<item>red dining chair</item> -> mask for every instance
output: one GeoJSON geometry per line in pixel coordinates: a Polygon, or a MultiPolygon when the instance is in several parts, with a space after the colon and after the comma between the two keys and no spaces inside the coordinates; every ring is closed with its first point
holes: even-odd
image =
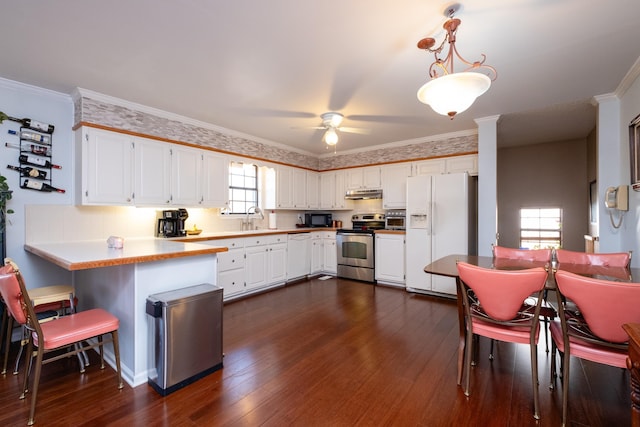
{"type": "MultiPolygon", "coordinates": [[[[499,268],[509,269],[513,267],[508,261],[520,262],[545,263],[550,263],[552,256],[552,249],[518,249],[505,247],[496,245],[492,245],[492,251],[494,258],[494,264],[499,268]]],[[[555,318],[555,311],[546,301],[546,293],[545,291],[541,311],[541,315],[544,321],[545,341],[545,349],[548,354],[549,351],[549,344],[548,323],[549,319],[555,318]]],[[[490,357],[492,359],[493,349],[493,342],[492,343],[490,357]]],[[[536,302],[535,299],[530,299],[534,306],[536,302]]]]}
{"type": "Polygon", "coordinates": [[[585,265],[611,267],[628,267],[632,256],[632,252],[606,253],[592,253],[571,251],[563,249],[556,249],[556,259],[558,263],[578,264],[585,265]]]}
{"type": "MultiPolygon", "coordinates": [[[[69,285],[54,285],[34,288],[28,290],[29,297],[33,304],[36,315],[40,321],[45,321],[52,320],[61,315],[65,315],[74,312],[78,301],[73,286],[69,285]]],[[[20,360],[28,339],[28,331],[23,327],[22,338],[20,342],[20,347],[15,362],[13,374],[18,375],[20,360]]],[[[9,348],[11,341],[11,336],[13,328],[13,318],[7,315],[6,332],[6,338],[5,347],[9,348]]],[[[77,355],[80,363],[80,373],[84,372],[85,366],[89,366],[89,361],[85,352],[82,352],[77,355]]],[[[8,352],[5,352],[2,372],[3,376],[7,372],[8,356],[8,352]]]]}
{"type": "Polygon", "coordinates": [[[534,396],[534,419],[540,419],[538,388],[537,345],[539,334],[539,319],[543,293],[548,274],[543,267],[521,270],[500,270],[483,268],[458,261],[457,266],[462,287],[462,296],[465,315],[466,338],[465,359],[466,380],[465,385],[465,395],[470,396],[471,361],[473,350],[473,334],[501,341],[526,344],[530,344],[532,381],[534,396]],[[533,294],[537,295],[537,304],[533,306],[523,304],[524,299],[533,294]]]}
{"type": "Polygon", "coordinates": [[[628,336],[621,326],[626,323],[640,323],[640,283],[619,282],[592,278],[565,271],[559,270],[555,274],[558,301],[559,319],[551,323],[550,327],[552,338],[551,388],[553,389],[556,375],[556,365],[555,354],[556,348],[563,354],[562,373],[563,395],[563,426],[567,423],[568,405],[570,356],[625,369],[628,352],[628,336]],[[565,303],[569,299],[579,311],[570,313],[565,310],[565,303]]]}
{"type": "Polygon", "coordinates": [[[496,245],[492,245],[492,250],[494,258],[503,258],[507,259],[528,261],[551,262],[552,249],[518,249],[505,247],[496,245]]]}
{"type": "Polygon", "coordinates": [[[42,323],[38,321],[31,299],[27,297],[28,293],[21,274],[15,264],[7,260],[5,265],[0,270],[0,293],[10,314],[19,324],[23,325],[29,330],[31,335],[27,342],[27,353],[29,360],[25,372],[23,391],[19,399],[24,399],[28,391],[29,379],[32,364],[35,356],[35,371],[33,376],[32,393],[28,425],[33,425],[34,419],[39,382],[43,365],[92,348],[99,348],[101,363],[101,368],[104,368],[103,345],[112,341],[115,358],[119,389],[123,387],[121,372],[118,339],[119,319],[102,309],[93,309],[70,314],[48,322],[42,323]],[[111,338],[107,340],[102,339],[105,334],[110,334],[111,338]],[[93,344],[88,343],[88,340],[96,338],[93,344]],[[52,356],[45,358],[50,352],[54,352],[52,356]],[[72,347],[74,351],[67,351],[72,347]],[[66,350],[61,352],[56,350],[66,350]]]}

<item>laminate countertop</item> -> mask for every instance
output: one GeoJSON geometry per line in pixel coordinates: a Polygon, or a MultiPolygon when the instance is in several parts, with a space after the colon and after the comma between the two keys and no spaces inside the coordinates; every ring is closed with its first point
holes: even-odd
{"type": "Polygon", "coordinates": [[[123,249],[108,248],[106,240],[57,243],[43,243],[25,244],[24,249],[29,252],[70,271],[155,261],[161,260],[227,252],[227,248],[223,246],[212,246],[199,244],[195,242],[183,242],[174,240],[151,238],[147,239],[125,239],[123,249]]]}
{"type": "Polygon", "coordinates": [[[198,235],[189,235],[181,237],[169,238],[169,241],[188,242],[206,241],[233,238],[239,238],[261,236],[283,234],[295,234],[328,231],[336,231],[336,228],[324,227],[315,228],[301,227],[302,228],[282,229],[264,229],[244,231],[204,232],[198,235]]]}

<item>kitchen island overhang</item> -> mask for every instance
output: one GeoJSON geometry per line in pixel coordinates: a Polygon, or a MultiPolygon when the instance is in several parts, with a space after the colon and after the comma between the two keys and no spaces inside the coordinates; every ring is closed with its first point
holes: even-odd
{"type": "MultiPolygon", "coordinates": [[[[133,387],[146,383],[150,367],[148,353],[149,344],[148,321],[146,311],[146,300],[149,295],[204,283],[216,285],[217,269],[217,253],[229,250],[223,246],[213,246],[196,243],[171,241],[159,239],[133,239],[125,241],[123,249],[108,248],[105,241],[90,241],[26,244],[25,250],[72,272],[72,279],[81,310],[99,307],[107,310],[120,319],[120,350],[123,379],[133,387]]],[[[105,359],[113,368],[114,358],[111,349],[106,348],[105,359]]]]}

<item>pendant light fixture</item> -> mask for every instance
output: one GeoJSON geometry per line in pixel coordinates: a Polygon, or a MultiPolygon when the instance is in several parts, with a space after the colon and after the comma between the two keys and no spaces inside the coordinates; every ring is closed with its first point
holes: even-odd
{"type": "Polygon", "coordinates": [[[445,14],[448,18],[443,27],[446,31],[445,37],[440,45],[434,48],[436,43],[435,39],[430,37],[420,40],[417,44],[418,48],[435,54],[435,61],[429,66],[429,75],[431,79],[418,90],[417,96],[420,101],[431,106],[433,110],[440,114],[448,116],[453,119],[455,115],[464,111],[472,105],[476,98],[486,92],[497,77],[497,72],[493,67],[484,64],[486,57],[483,53],[480,61],[470,62],[461,57],[456,47],[456,32],[462,21],[452,16],[460,9],[460,4],[454,4],[445,9],[445,14]],[[460,72],[454,72],[454,55],[467,67],[460,72]],[[447,42],[449,46],[449,50],[445,57],[440,56],[447,42]]]}

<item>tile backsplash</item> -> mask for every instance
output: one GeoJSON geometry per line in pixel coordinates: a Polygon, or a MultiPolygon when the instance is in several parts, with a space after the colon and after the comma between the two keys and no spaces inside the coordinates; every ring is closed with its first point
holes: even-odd
{"type": "MultiPolygon", "coordinates": [[[[105,240],[110,236],[117,236],[129,239],[155,237],[155,230],[159,208],[148,208],[97,206],[42,205],[26,205],[25,210],[26,231],[25,244],[42,243],[57,243],[93,240],[105,240]],[[53,228],[50,224],[57,224],[53,228]]],[[[195,209],[188,209],[189,217],[186,222],[186,228],[190,229],[195,225],[204,232],[241,231],[241,222],[243,218],[237,217],[232,218],[221,216],[218,209],[195,209]]],[[[277,229],[294,229],[298,212],[290,211],[277,211],[277,229]]],[[[260,229],[268,228],[268,218],[265,213],[265,220],[255,219],[253,224],[260,229]]]]}

